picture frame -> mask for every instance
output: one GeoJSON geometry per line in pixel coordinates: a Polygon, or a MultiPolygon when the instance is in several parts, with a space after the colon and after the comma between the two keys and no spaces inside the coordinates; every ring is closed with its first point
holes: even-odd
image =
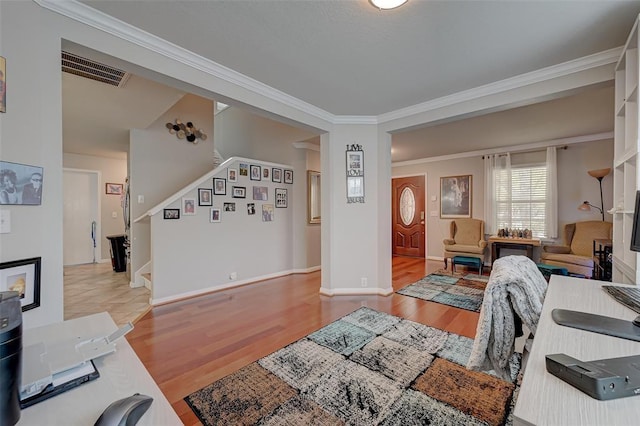
{"type": "Polygon", "coordinates": [[[17,291],[19,294],[22,313],[40,306],[41,292],[41,256],[25,259],[0,263],[0,291],[17,291]]]}
{"type": "Polygon", "coordinates": [[[263,172],[263,180],[269,180],[270,178],[270,168],[266,167],[263,167],[262,174],[263,172]]]}
{"type": "Polygon", "coordinates": [[[265,222],[270,222],[274,220],[274,205],[272,204],[263,204],[262,207],[262,221],[265,222]]]}
{"type": "Polygon", "coordinates": [[[122,195],[124,186],[123,184],[115,183],[106,183],[105,186],[105,194],[110,195],[122,195]]]}
{"type": "Polygon", "coordinates": [[[283,179],[285,184],[293,184],[293,170],[287,169],[286,168],[283,172],[283,179]]]}
{"type": "Polygon", "coordinates": [[[235,212],[236,210],[236,203],[234,202],[227,202],[223,203],[223,208],[225,212],[235,212]]]}
{"type": "Polygon", "coordinates": [[[218,208],[211,208],[210,211],[210,222],[212,223],[221,222],[221,218],[220,209],[218,208]]]}
{"type": "Polygon", "coordinates": [[[233,186],[232,189],[232,197],[235,198],[246,198],[246,187],[233,186]]]}
{"type": "Polygon", "coordinates": [[[347,172],[347,176],[364,176],[364,152],[361,150],[346,150],[347,172]]]}
{"type": "Polygon", "coordinates": [[[180,209],[163,209],[163,218],[166,220],[173,220],[180,219],[180,209]]]}
{"type": "Polygon", "coordinates": [[[364,172],[364,152],[360,144],[352,144],[347,145],[346,154],[346,169],[347,203],[365,203],[364,172]]]}
{"type": "Polygon", "coordinates": [[[213,194],[216,195],[226,195],[226,179],[224,178],[213,178],[213,194]]]}
{"type": "Polygon", "coordinates": [[[256,211],[255,207],[255,203],[247,203],[247,214],[250,215],[255,215],[256,211]]]}
{"type": "Polygon", "coordinates": [[[208,188],[198,188],[198,205],[201,206],[212,206],[213,202],[212,189],[208,188]]]}
{"type": "Polygon", "coordinates": [[[182,200],[182,215],[186,216],[191,215],[196,215],[196,199],[191,197],[183,197],[182,200]]]}
{"type": "Polygon", "coordinates": [[[282,181],[282,169],[278,168],[272,168],[272,182],[281,183],[282,181]]]}
{"type": "Polygon", "coordinates": [[[42,167],[4,161],[0,161],[0,205],[41,205],[44,184],[42,167]]]}
{"type": "Polygon", "coordinates": [[[364,176],[348,176],[347,179],[347,197],[350,199],[364,198],[364,176]]]}
{"type": "Polygon", "coordinates": [[[248,176],[248,172],[249,168],[248,164],[244,163],[240,163],[239,166],[239,175],[242,176],[248,176]]]}
{"type": "Polygon", "coordinates": [[[227,178],[229,182],[237,182],[238,170],[234,168],[228,168],[227,171],[227,178]]]}
{"type": "Polygon", "coordinates": [[[6,59],[0,55],[0,113],[6,113],[6,59]]]}
{"type": "Polygon", "coordinates": [[[259,181],[262,179],[261,175],[262,171],[261,170],[261,166],[255,165],[250,165],[250,180],[259,181]]]}
{"type": "Polygon", "coordinates": [[[287,208],[288,204],[287,195],[287,189],[285,188],[275,188],[275,207],[278,208],[287,208]]]}
{"type": "Polygon", "coordinates": [[[268,199],[268,187],[264,186],[254,186],[253,189],[253,200],[262,201],[267,201],[268,199]]]}
{"type": "Polygon", "coordinates": [[[440,218],[472,218],[472,175],[461,175],[459,176],[449,176],[440,178],[440,218]]]}

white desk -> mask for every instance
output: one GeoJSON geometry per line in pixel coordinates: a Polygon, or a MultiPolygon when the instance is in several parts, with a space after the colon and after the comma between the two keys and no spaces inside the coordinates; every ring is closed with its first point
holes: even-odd
{"type": "Polygon", "coordinates": [[[624,425],[638,425],[640,421],[640,396],[636,396],[607,401],[600,401],[592,398],[546,371],[545,356],[549,354],[563,353],[582,361],[620,357],[640,354],[640,343],[628,340],[557,325],[551,317],[551,311],[556,308],[586,312],[618,318],[632,320],[637,314],[614,300],[600,288],[605,282],[552,275],[537,332],[534,339],[514,413],[514,425],[605,425],[609,426],[624,425]]]}
{"type": "MultiPolygon", "coordinates": [[[[116,342],[117,351],[94,361],[101,376],[97,379],[83,384],[78,387],[22,410],[19,425],[93,425],[100,415],[109,404],[121,398],[130,396],[136,392],[150,396],[154,399],[149,409],[140,420],[138,425],[182,425],[181,421],[129,344],[125,337],[116,342]]],[[[23,331],[23,346],[42,341],[50,341],[54,339],[69,338],[86,333],[109,334],[118,328],[107,312],[23,331]]]]}

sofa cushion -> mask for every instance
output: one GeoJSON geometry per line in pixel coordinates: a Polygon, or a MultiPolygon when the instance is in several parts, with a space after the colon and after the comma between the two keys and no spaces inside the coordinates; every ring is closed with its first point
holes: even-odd
{"type": "Polygon", "coordinates": [[[456,244],[452,245],[445,245],[445,251],[453,253],[469,253],[484,254],[484,248],[477,245],[471,245],[456,244]]]}
{"type": "Polygon", "coordinates": [[[593,268],[594,262],[591,257],[580,256],[572,254],[542,253],[541,259],[544,261],[552,261],[560,263],[564,263],[578,265],[593,268]]]}

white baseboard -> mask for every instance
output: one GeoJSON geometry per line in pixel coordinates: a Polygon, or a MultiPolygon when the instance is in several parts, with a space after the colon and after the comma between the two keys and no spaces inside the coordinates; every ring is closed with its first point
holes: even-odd
{"type": "Polygon", "coordinates": [[[440,261],[444,262],[444,257],[432,256],[427,256],[426,259],[429,260],[440,261]]]}
{"type": "Polygon", "coordinates": [[[329,289],[322,287],[320,289],[320,294],[328,296],[353,295],[376,295],[387,296],[394,293],[392,286],[384,289],[376,288],[347,288],[329,289]]]}
{"type": "Polygon", "coordinates": [[[315,266],[303,269],[294,269],[293,268],[292,273],[296,274],[299,273],[309,273],[313,272],[318,271],[322,268],[320,267],[322,266],[319,265],[315,266]]]}

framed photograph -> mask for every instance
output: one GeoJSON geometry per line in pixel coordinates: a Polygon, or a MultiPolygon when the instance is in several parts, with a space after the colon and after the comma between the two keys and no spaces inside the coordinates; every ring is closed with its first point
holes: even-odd
{"type": "Polygon", "coordinates": [[[282,182],[282,169],[278,168],[272,168],[272,182],[274,182],[278,183],[282,182]]]}
{"type": "Polygon", "coordinates": [[[287,184],[293,184],[293,170],[291,170],[285,169],[283,173],[284,173],[284,183],[287,184]]]}
{"type": "Polygon", "coordinates": [[[236,203],[234,202],[226,202],[223,204],[223,208],[225,212],[235,212],[236,210],[236,203]]]}
{"type": "Polygon", "coordinates": [[[227,178],[229,182],[237,182],[237,176],[238,172],[237,169],[232,168],[228,168],[227,171],[227,178]]]}
{"type": "Polygon", "coordinates": [[[268,199],[268,188],[265,186],[254,186],[253,189],[253,200],[263,201],[267,201],[268,199]]]}
{"type": "Polygon", "coordinates": [[[190,198],[184,197],[186,198],[182,198],[182,215],[195,215],[196,213],[196,199],[194,198],[190,198]]]}
{"type": "Polygon", "coordinates": [[[198,188],[198,205],[201,206],[212,206],[212,189],[206,188],[198,188]]]}
{"type": "Polygon", "coordinates": [[[255,203],[247,203],[247,214],[250,215],[255,215],[256,212],[255,207],[255,203]]]}
{"type": "Polygon", "coordinates": [[[278,208],[287,208],[287,189],[283,188],[276,188],[275,191],[275,207],[278,208]]]}
{"type": "Polygon", "coordinates": [[[364,176],[348,176],[347,179],[347,199],[353,199],[364,198],[364,176]]]}
{"type": "Polygon", "coordinates": [[[270,176],[270,168],[266,167],[264,167],[262,173],[263,171],[263,180],[269,180],[270,176]]]}
{"type": "Polygon", "coordinates": [[[346,150],[347,172],[347,176],[364,176],[363,156],[364,154],[362,150],[346,150]]]}
{"type": "Polygon", "coordinates": [[[214,195],[226,195],[226,179],[222,178],[213,178],[213,191],[214,195]]]}
{"type": "Polygon", "coordinates": [[[163,212],[163,218],[166,219],[179,219],[180,217],[180,209],[164,209],[163,212]]]}
{"type": "Polygon", "coordinates": [[[261,179],[261,166],[255,165],[250,165],[250,179],[253,180],[260,181],[261,179]]]}
{"type": "Polygon", "coordinates": [[[233,186],[232,189],[232,197],[235,198],[246,198],[246,189],[245,187],[233,186]]]}
{"type": "Polygon", "coordinates": [[[0,205],[10,204],[19,205],[41,205],[43,187],[43,168],[29,165],[0,161],[0,205]]]}
{"type": "Polygon", "coordinates": [[[248,164],[244,163],[240,163],[239,166],[239,175],[242,176],[248,176],[248,171],[249,169],[248,164]]]}
{"type": "Polygon", "coordinates": [[[210,211],[210,222],[212,223],[221,221],[220,213],[220,209],[216,208],[211,208],[210,211]]]}
{"type": "Polygon", "coordinates": [[[463,175],[459,176],[441,177],[440,181],[441,191],[440,198],[441,202],[440,207],[440,218],[471,218],[472,188],[472,175],[463,175]]]}
{"type": "Polygon", "coordinates": [[[0,263],[0,291],[14,291],[18,292],[21,304],[21,309],[23,312],[40,306],[40,288],[41,266],[41,257],[33,258],[0,263]]]}
{"type": "Polygon", "coordinates": [[[268,222],[273,221],[274,217],[274,205],[272,204],[263,204],[262,207],[262,218],[263,222],[268,222]]]}
{"type": "Polygon", "coordinates": [[[123,189],[124,185],[123,184],[115,183],[106,183],[105,186],[105,193],[108,195],[122,195],[123,193],[123,189]]]}
{"type": "Polygon", "coordinates": [[[6,113],[6,59],[0,55],[0,113],[6,113]]]}

